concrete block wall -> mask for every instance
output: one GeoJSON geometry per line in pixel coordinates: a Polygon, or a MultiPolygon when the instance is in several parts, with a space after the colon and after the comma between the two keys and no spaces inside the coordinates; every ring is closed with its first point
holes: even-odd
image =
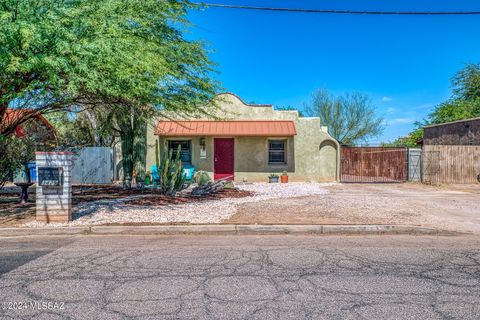
{"type": "Polygon", "coordinates": [[[69,152],[37,152],[36,155],[37,177],[36,186],[36,220],[40,222],[52,223],[63,223],[71,221],[72,217],[71,213],[72,209],[72,176],[73,154],[69,152]],[[63,168],[63,185],[59,187],[51,187],[39,186],[38,179],[39,179],[38,170],[39,167],[59,167],[63,168]]]}

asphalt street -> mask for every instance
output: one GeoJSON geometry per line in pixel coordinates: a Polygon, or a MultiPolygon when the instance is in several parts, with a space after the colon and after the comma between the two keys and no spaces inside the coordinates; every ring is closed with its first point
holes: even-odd
{"type": "Polygon", "coordinates": [[[468,236],[435,237],[423,236],[148,236],[91,236],[11,238],[0,239],[0,319],[278,319],[480,319],[480,238],[468,236]]]}

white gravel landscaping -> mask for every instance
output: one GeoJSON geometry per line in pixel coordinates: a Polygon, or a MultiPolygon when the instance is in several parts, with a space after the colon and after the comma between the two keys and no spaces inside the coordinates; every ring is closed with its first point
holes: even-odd
{"type": "MultiPolygon", "coordinates": [[[[239,189],[253,192],[254,196],[239,198],[226,198],[201,202],[158,206],[149,206],[129,205],[124,203],[126,199],[131,199],[132,197],[120,199],[99,201],[78,205],[73,208],[73,221],[67,225],[74,226],[131,223],[191,223],[195,224],[220,223],[234,215],[237,211],[237,206],[241,204],[281,198],[288,198],[327,194],[329,191],[324,188],[333,184],[309,183],[297,183],[279,184],[258,183],[254,184],[236,184],[239,189]]],[[[23,225],[29,227],[45,226],[35,221],[23,225]]],[[[49,226],[65,226],[68,224],[49,224],[49,226]]]]}

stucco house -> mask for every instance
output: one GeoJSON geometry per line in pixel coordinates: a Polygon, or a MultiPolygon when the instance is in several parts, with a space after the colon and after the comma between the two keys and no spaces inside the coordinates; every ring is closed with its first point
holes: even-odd
{"type": "Polygon", "coordinates": [[[319,118],[299,117],[298,111],[275,111],[272,105],[248,104],[232,93],[224,93],[217,96],[216,119],[178,119],[172,120],[173,114],[158,120],[154,128],[149,129],[147,136],[147,169],[155,163],[155,141],[159,140],[161,146],[165,142],[168,147],[177,150],[178,145],[182,145],[182,162],[186,165],[193,165],[197,171],[202,170],[208,172],[213,179],[228,178],[236,181],[265,182],[270,174],[288,171],[289,181],[337,181],[339,176],[339,143],[328,134],[327,127],[321,126],[319,118]]]}

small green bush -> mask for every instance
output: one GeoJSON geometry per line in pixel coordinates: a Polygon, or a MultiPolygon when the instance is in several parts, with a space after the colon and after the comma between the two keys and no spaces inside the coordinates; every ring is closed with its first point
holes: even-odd
{"type": "Polygon", "coordinates": [[[6,181],[12,180],[14,174],[21,168],[27,168],[27,162],[35,159],[34,151],[35,149],[34,143],[29,138],[25,137],[23,139],[17,138],[14,134],[7,137],[0,135],[0,189],[2,189],[6,181]]]}
{"type": "Polygon", "coordinates": [[[193,182],[197,183],[200,186],[205,185],[211,181],[211,179],[207,172],[201,170],[197,172],[196,172],[193,178],[193,182]]]}

